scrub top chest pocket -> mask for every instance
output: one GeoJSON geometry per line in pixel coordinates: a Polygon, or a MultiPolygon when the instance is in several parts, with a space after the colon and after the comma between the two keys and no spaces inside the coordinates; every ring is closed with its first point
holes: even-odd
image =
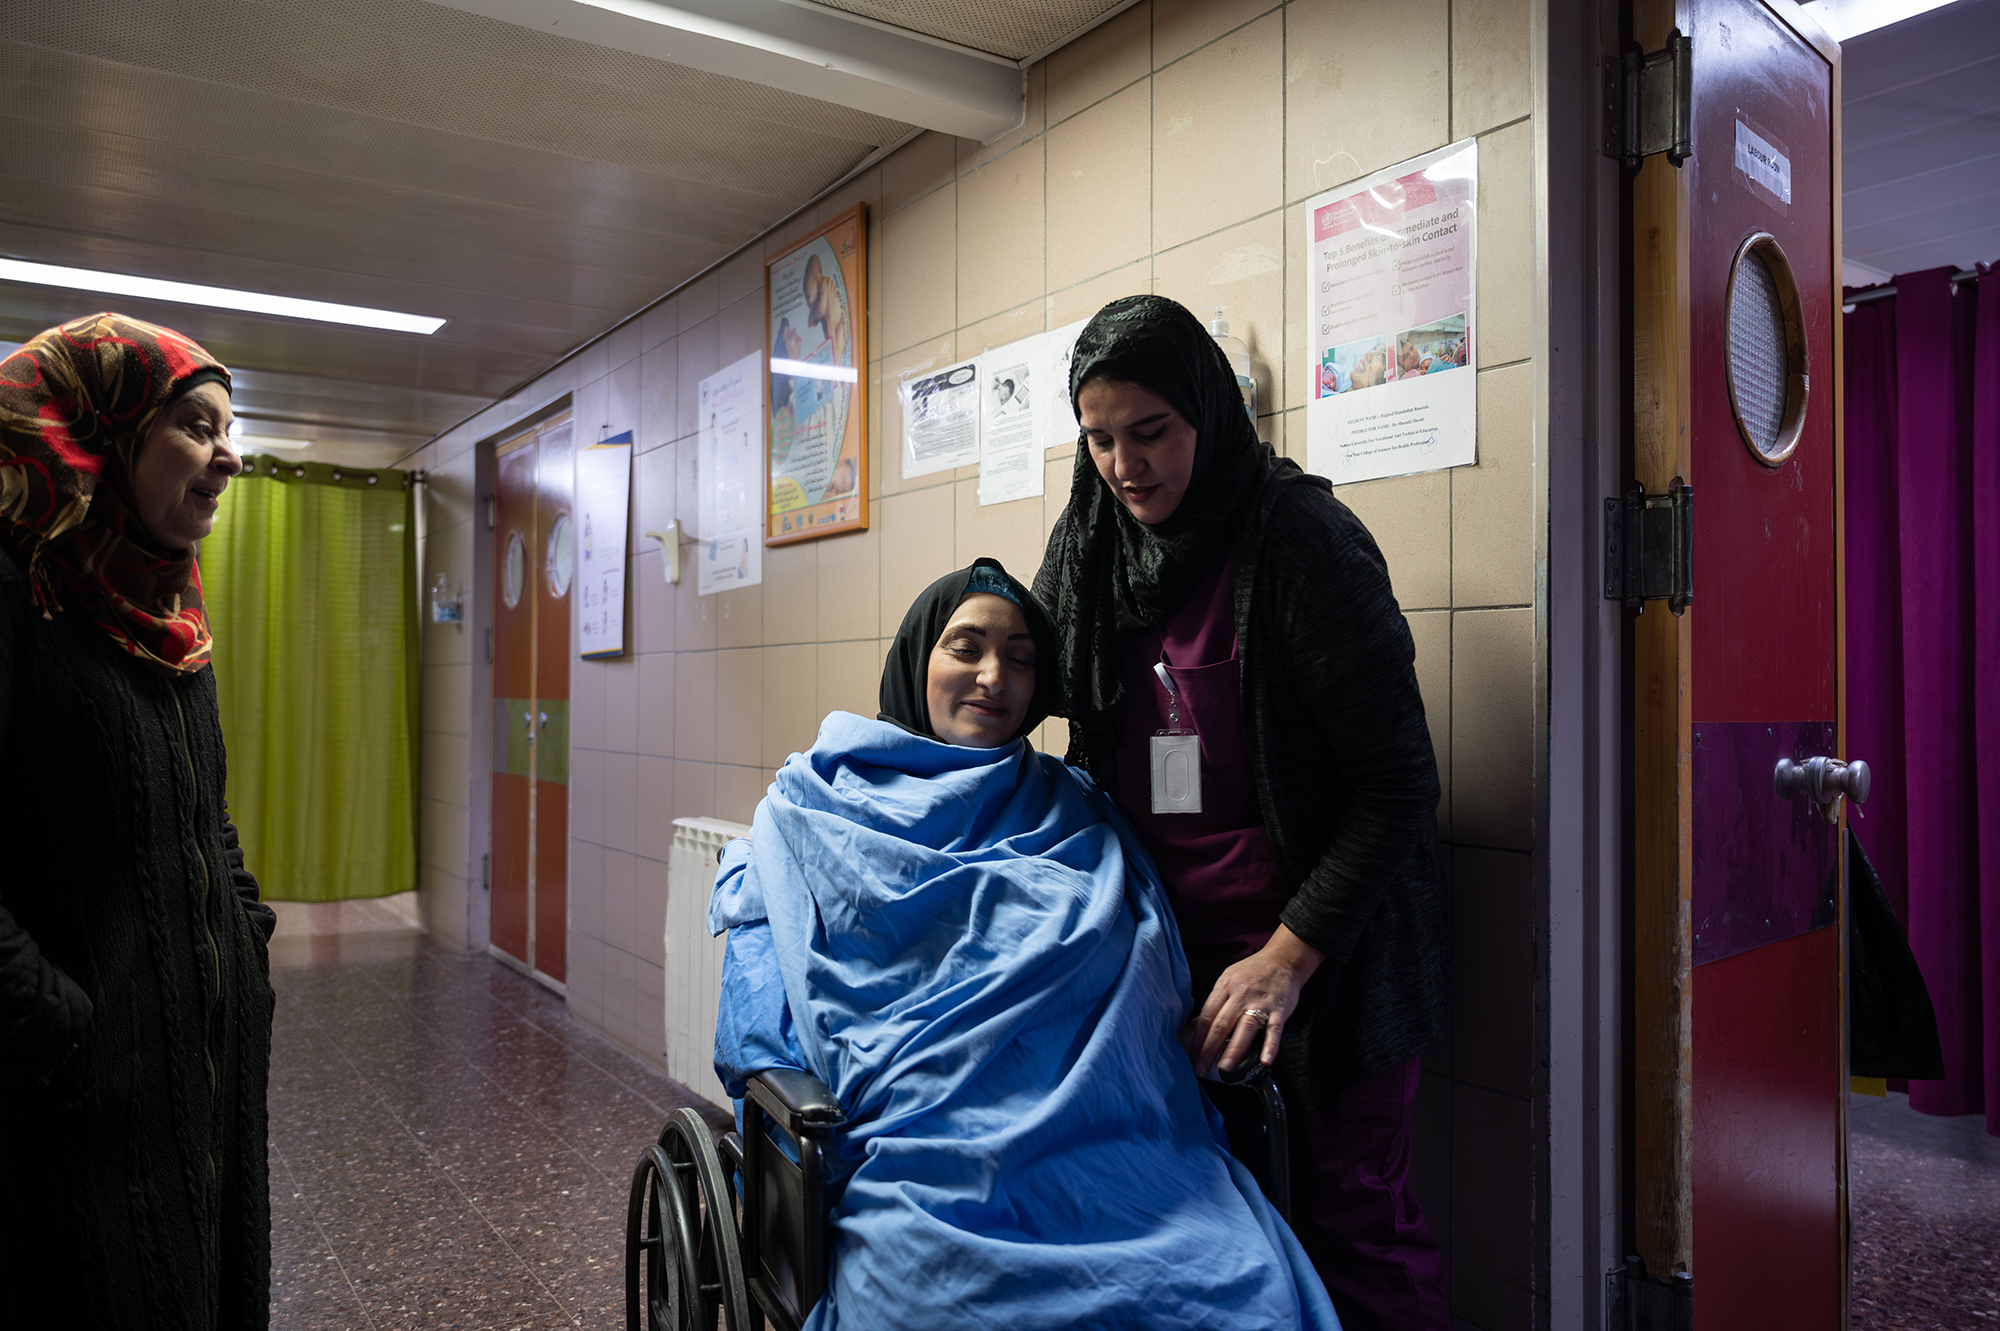
{"type": "Polygon", "coordinates": [[[1229,659],[1202,666],[1173,666],[1161,661],[1154,667],[1166,723],[1150,737],[1152,813],[1198,814],[1205,812],[1203,793],[1205,785],[1212,795],[1248,785],[1248,765],[1240,721],[1240,688],[1237,663],[1233,655],[1229,659]]]}

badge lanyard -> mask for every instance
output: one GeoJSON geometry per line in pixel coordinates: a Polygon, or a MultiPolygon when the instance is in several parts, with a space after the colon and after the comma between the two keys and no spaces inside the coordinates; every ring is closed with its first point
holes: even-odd
{"type": "Polygon", "coordinates": [[[1182,721],[1180,694],[1164,661],[1155,664],[1154,671],[1167,692],[1168,703],[1166,728],[1156,732],[1150,739],[1151,778],[1151,811],[1156,814],[1175,813],[1198,813],[1202,811],[1201,788],[1200,738],[1197,732],[1182,721]]]}

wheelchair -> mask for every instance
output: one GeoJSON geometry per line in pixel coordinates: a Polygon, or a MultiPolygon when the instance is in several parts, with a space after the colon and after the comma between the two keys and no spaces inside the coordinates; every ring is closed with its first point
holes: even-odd
{"type": "MultiPolygon", "coordinates": [[[[628,1204],[625,1267],[627,1331],[765,1331],[796,1331],[826,1290],[830,1244],[825,1151],[845,1120],[836,1098],[817,1078],[806,1072],[771,1068],[748,1078],[740,1132],[725,1133],[718,1144],[707,1122],[691,1108],[672,1114],[635,1169],[628,1204]]],[[[1278,1214],[1290,1221],[1285,1102],[1270,1068],[1255,1060],[1254,1050],[1238,1076],[1201,1080],[1202,1090],[1223,1118],[1232,1154],[1247,1167],[1278,1214]]]]}

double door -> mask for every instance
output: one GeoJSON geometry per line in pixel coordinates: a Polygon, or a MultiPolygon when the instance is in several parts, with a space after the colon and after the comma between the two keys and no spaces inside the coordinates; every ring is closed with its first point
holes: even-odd
{"type": "Polygon", "coordinates": [[[490,951],[554,986],[565,984],[567,919],[570,595],[575,566],[572,423],[566,412],[505,441],[496,450],[494,557],[490,951]]]}

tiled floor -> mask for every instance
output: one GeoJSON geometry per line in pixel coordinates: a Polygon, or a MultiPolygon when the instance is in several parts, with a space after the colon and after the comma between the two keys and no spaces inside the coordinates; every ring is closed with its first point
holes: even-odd
{"type": "Polygon", "coordinates": [[[567,1018],[561,999],[485,957],[466,957],[438,948],[398,911],[373,903],[284,909],[272,950],[277,1007],[270,1095],[274,1331],[408,1327],[622,1327],[623,1212],[633,1164],[669,1112],[697,1099],[567,1018]]]}
{"type": "Polygon", "coordinates": [[[1851,1325],[1855,1331],[1926,1331],[1931,1328],[2000,1328],[2000,1139],[1985,1134],[1983,1117],[1936,1118],[1910,1109],[1905,1096],[1893,1094],[1886,1098],[1850,1097],[1850,1181],[1854,1275],[1851,1325]]]}

